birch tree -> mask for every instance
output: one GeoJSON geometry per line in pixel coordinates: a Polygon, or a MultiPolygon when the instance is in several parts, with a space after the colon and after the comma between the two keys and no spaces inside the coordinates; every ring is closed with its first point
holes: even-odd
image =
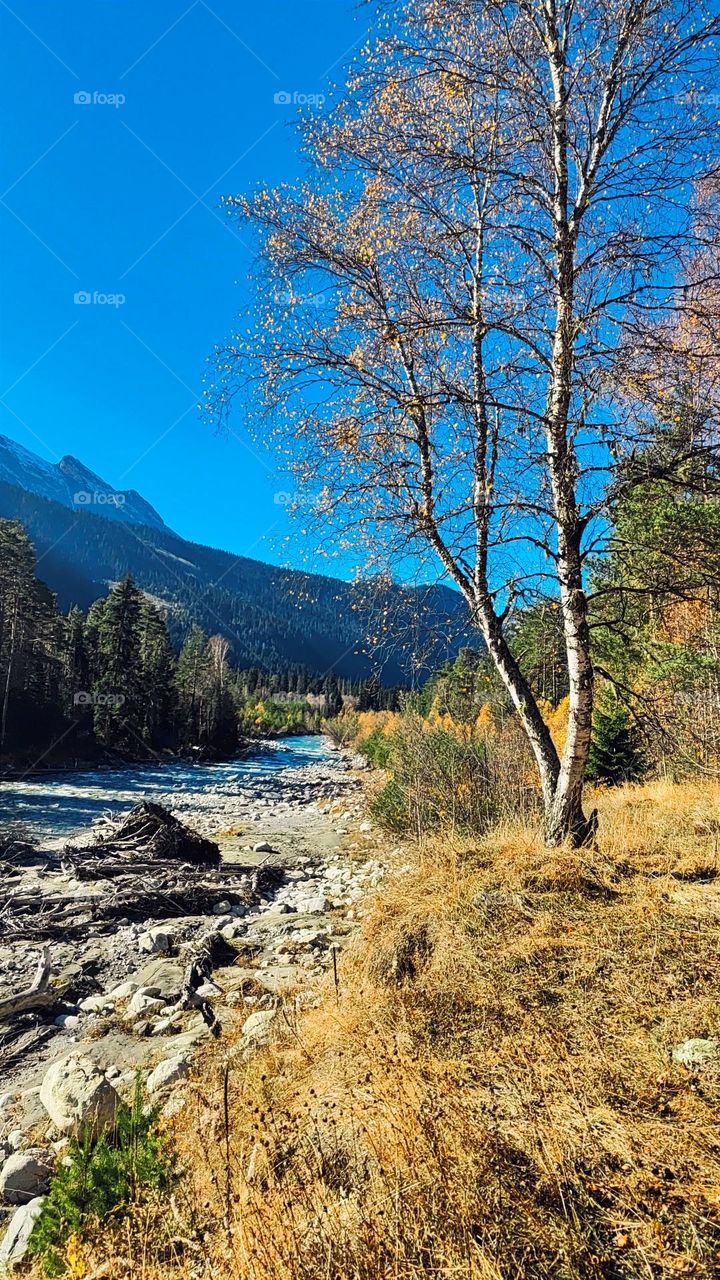
{"type": "Polygon", "coordinates": [[[615,393],[621,365],[627,371],[652,328],[677,307],[683,262],[690,259],[698,233],[690,194],[716,160],[718,101],[713,90],[719,17],[692,0],[418,0],[405,8],[392,3],[333,112],[304,125],[311,176],[305,185],[227,199],[230,215],[255,225],[261,246],[256,323],[248,324],[221,349],[213,409],[222,417],[236,400],[266,438],[271,432],[314,501],[302,507],[340,547],[357,546],[365,535],[387,563],[427,574],[429,562],[461,592],[528,737],[543,791],[548,842],[590,840],[594,824],[582,807],[593,710],[593,670],[589,636],[586,561],[603,537],[607,482],[648,429],[630,397],[615,393]],[[561,616],[569,694],[567,743],[559,756],[529,678],[507,641],[514,609],[542,599],[561,616]]]}

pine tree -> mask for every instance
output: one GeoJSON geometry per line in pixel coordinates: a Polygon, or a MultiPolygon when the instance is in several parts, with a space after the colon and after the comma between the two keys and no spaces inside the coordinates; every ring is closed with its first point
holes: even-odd
{"type": "Polygon", "coordinates": [[[591,780],[609,783],[614,785],[629,781],[639,773],[640,763],[634,741],[629,713],[618,701],[606,697],[598,702],[593,717],[593,732],[588,765],[588,776],[591,780]]]}
{"type": "Polygon", "coordinates": [[[22,525],[17,521],[0,520],[0,751],[41,747],[46,751],[52,749],[53,740],[63,732],[63,720],[60,704],[59,628],[54,598],[46,586],[36,578],[34,549],[22,525]]]}
{"type": "Polygon", "coordinates": [[[175,680],[178,698],[177,720],[179,738],[182,746],[198,745],[201,735],[200,728],[204,702],[207,689],[209,669],[207,649],[207,637],[199,626],[193,625],[187,633],[177,661],[175,680]]]}
{"type": "Polygon", "coordinates": [[[341,693],[336,675],[332,672],[326,679],[324,683],[324,693],[323,716],[328,719],[333,718],[339,714],[343,706],[343,698],[341,693]]]}
{"type": "Polygon", "coordinates": [[[136,752],[143,739],[144,715],[140,662],[142,594],[129,576],[112,588],[99,621],[97,656],[101,671],[93,687],[95,733],[100,743],[124,751],[136,752]]]}
{"type": "Polygon", "coordinates": [[[150,601],[144,600],[140,616],[140,687],[139,691],[144,738],[152,748],[169,744],[175,701],[174,668],[175,664],[164,614],[150,601]]]}

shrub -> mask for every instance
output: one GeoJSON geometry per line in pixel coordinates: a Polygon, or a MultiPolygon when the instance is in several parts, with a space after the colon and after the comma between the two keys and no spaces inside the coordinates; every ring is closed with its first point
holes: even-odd
{"type": "Polygon", "coordinates": [[[371,802],[369,807],[371,816],[383,827],[387,830],[397,832],[402,832],[407,830],[410,824],[407,796],[400,784],[392,777],[371,802]]]}
{"type": "Polygon", "coordinates": [[[54,1177],[45,1203],[30,1238],[29,1251],[41,1261],[46,1275],[57,1276],[66,1273],[65,1252],[69,1241],[79,1236],[88,1221],[114,1215],[118,1218],[148,1190],[166,1191],[174,1180],[172,1162],[164,1140],[156,1129],[157,1109],[144,1110],[141,1086],[138,1080],[132,1104],[120,1106],[114,1130],[94,1138],[89,1129],[80,1141],[73,1141],[67,1153],[67,1158],[54,1177]]]}
{"type": "Polygon", "coordinates": [[[387,735],[381,726],[372,731],[369,735],[358,744],[358,749],[370,762],[376,768],[387,768],[391,760],[393,749],[393,738],[387,735]]]}
{"type": "Polygon", "coordinates": [[[322,721],[323,730],[335,744],[341,747],[346,747],[353,743],[358,733],[358,717],[356,713],[345,713],[322,721]]]}
{"type": "Polygon", "coordinates": [[[391,738],[385,737],[365,746],[370,758],[387,756],[386,762],[393,779],[376,798],[373,808],[376,819],[393,830],[411,830],[420,835],[440,827],[449,827],[460,832],[479,832],[485,830],[494,813],[489,784],[486,748],[481,740],[461,737],[446,729],[432,726],[415,716],[405,716],[391,738]]]}

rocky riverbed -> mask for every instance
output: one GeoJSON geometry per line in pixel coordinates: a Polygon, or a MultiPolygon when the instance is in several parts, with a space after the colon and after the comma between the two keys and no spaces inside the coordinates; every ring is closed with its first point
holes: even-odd
{"type": "MultiPolygon", "coordinates": [[[[150,794],[196,831],[215,839],[221,850],[220,868],[196,873],[212,890],[212,908],[193,913],[117,919],[98,924],[87,904],[118,892],[113,881],[77,879],[58,853],[69,832],[45,834],[32,858],[13,879],[12,895],[35,894],[48,903],[77,894],[79,929],[74,937],[33,938],[43,907],[19,925],[7,903],[0,919],[0,999],[28,987],[43,948],[51,968],[49,1004],[0,1022],[0,1215],[22,1205],[6,1234],[5,1256],[16,1257],[23,1251],[12,1242],[29,1219],[71,1132],[117,1097],[129,1096],[140,1071],[149,1094],[167,1106],[177,1105],[177,1087],[191,1069],[193,1053],[207,1040],[232,1033],[244,1053],[265,1040],[281,1007],[299,1009],[316,999],[316,987],[350,937],[368,894],[378,885],[383,873],[370,824],[364,819],[359,761],[315,741],[304,755],[301,743],[284,763],[281,748],[268,767],[222,766],[219,773],[205,773],[201,787],[181,783],[164,790],[160,773],[150,794]],[[210,976],[187,998],[187,966],[208,937],[216,960],[210,976]]],[[[141,798],[133,785],[124,805],[141,798]]],[[[62,784],[65,792],[77,786],[77,778],[62,784]]]]}

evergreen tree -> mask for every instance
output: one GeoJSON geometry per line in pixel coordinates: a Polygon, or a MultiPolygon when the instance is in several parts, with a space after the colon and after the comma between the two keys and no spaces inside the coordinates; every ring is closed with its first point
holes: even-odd
{"type": "Polygon", "coordinates": [[[152,747],[169,745],[171,738],[171,727],[175,705],[174,660],[165,618],[161,612],[152,602],[144,600],[140,616],[140,685],[139,694],[142,711],[143,736],[152,747]]]}
{"type": "Polygon", "coordinates": [[[618,701],[606,698],[598,703],[593,718],[593,733],[589,757],[588,776],[591,780],[615,784],[626,782],[638,776],[640,763],[634,740],[629,712],[618,701]]]}
{"type": "Polygon", "coordinates": [[[207,649],[207,637],[199,626],[193,624],[187,633],[178,658],[175,678],[178,700],[177,712],[179,737],[182,746],[198,745],[201,735],[201,721],[204,699],[207,688],[209,669],[207,649]]]}
{"type": "Polygon", "coordinates": [[[143,595],[128,576],[111,589],[98,625],[97,659],[101,669],[93,688],[95,734],[100,743],[120,750],[134,752],[142,744],[145,714],[142,699],[141,665],[140,660],[143,595]]]}
{"type": "Polygon", "coordinates": [[[330,673],[325,679],[323,691],[324,693],[323,716],[328,719],[333,718],[339,714],[343,707],[343,698],[339,686],[337,677],[334,673],[330,673]]]}
{"type": "Polygon", "coordinates": [[[53,739],[62,731],[63,720],[59,702],[60,665],[59,660],[59,636],[54,597],[35,575],[35,559],[32,545],[22,525],[16,521],[0,520],[0,752],[18,747],[51,749],[53,739]]]}

